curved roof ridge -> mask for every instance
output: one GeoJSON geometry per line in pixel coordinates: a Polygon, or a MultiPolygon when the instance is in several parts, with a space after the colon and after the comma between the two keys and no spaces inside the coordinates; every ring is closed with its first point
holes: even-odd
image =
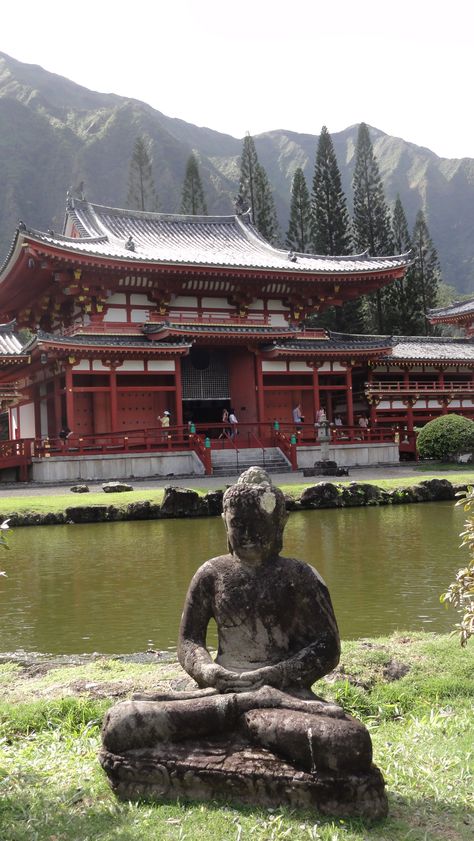
{"type": "MultiPolygon", "coordinates": [[[[44,232],[34,229],[29,229],[23,233],[44,240],[63,242],[67,244],[77,244],[78,238],[76,237],[71,237],[51,231],[52,232],[44,232]]],[[[110,241],[107,234],[101,234],[103,235],[89,236],[80,237],[82,243],[96,244],[110,241]]]]}
{"type": "Polygon", "coordinates": [[[153,219],[157,221],[179,221],[199,224],[206,223],[229,222],[234,221],[242,217],[235,214],[221,215],[200,215],[184,214],[155,211],[144,211],[133,209],[113,207],[99,204],[85,200],[75,199],[71,199],[68,209],[69,212],[78,210],[89,209],[95,212],[103,211],[112,216],[125,216],[140,219],[153,219]]]}

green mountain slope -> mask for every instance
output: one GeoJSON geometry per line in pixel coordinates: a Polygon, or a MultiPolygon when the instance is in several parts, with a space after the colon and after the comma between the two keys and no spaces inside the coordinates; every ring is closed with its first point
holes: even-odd
{"type": "MultiPolygon", "coordinates": [[[[150,139],[155,180],[161,211],[178,212],[186,163],[192,150],[198,157],[209,213],[224,214],[231,212],[238,185],[241,140],[169,117],[143,103],[115,95],[94,92],[34,65],[26,65],[0,52],[0,261],[5,257],[19,218],[35,228],[61,230],[67,189],[83,180],[87,198],[98,203],[125,206],[129,163],[135,139],[141,133],[150,139]]],[[[420,207],[425,210],[431,233],[440,254],[445,281],[464,293],[474,292],[474,159],[451,160],[440,158],[430,151],[372,128],[372,137],[390,203],[399,192],[411,226],[420,207]]],[[[277,129],[255,137],[257,152],[272,184],[282,232],[286,232],[292,175],[301,165],[311,186],[318,136],[277,129]]],[[[357,125],[332,135],[349,204],[357,125]]]]}

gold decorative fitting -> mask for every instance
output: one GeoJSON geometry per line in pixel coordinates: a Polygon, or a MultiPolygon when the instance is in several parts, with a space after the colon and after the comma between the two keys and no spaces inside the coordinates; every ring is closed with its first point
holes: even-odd
{"type": "Polygon", "coordinates": [[[75,356],[69,356],[68,359],[69,364],[73,365],[74,363],[75,365],[76,360],[75,356]]]}
{"type": "Polygon", "coordinates": [[[73,275],[75,279],[76,280],[80,280],[82,276],[82,270],[78,268],[77,268],[73,270],[73,275]]]}

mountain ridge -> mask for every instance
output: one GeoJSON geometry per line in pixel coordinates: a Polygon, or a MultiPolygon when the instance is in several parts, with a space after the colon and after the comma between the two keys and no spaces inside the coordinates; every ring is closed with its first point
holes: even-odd
{"type": "MultiPolygon", "coordinates": [[[[242,139],[165,114],[136,99],[94,91],[36,65],[24,64],[0,51],[0,188],[3,198],[0,209],[0,263],[8,248],[20,217],[31,227],[61,229],[67,189],[84,180],[87,199],[103,205],[126,206],[128,168],[136,136],[145,135],[149,141],[160,211],[178,213],[186,164],[191,151],[197,155],[210,214],[231,214],[239,180],[239,161],[242,139]]],[[[444,279],[461,294],[474,292],[474,158],[444,158],[429,149],[390,135],[375,127],[369,127],[389,203],[392,207],[399,192],[411,229],[418,209],[423,209],[442,264],[444,279]]],[[[282,233],[287,231],[292,176],[296,168],[301,165],[311,190],[318,136],[285,129],[275,129],[254,136],[257,153],[272,185],[282,233]]],[[[352,177],[358,123],[331,134],[350,210],[352,203],[352,177]]]]}

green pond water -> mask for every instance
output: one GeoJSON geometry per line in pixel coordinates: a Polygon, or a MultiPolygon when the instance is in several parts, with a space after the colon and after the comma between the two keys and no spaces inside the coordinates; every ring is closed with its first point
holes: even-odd
{"type": "MultiPolygon", "coordinates": [[[[95,652],[126,653],[153,649],[174,650],[186,588],[196,568],[207,559],[226,551],[225,531],[220,517],[197,520],[173,520],[13,529],[9,537],[11,551],[2,553],[1,566],[9,575],[0,579],[0,651],[19,650],[70,654],[95,652]]],[[[459,548],[459,537],[465,513],[450,502],[389,507],[291,513],[285,533],[284,553],[305,560],[317,568],[329,587],[343,639],[387,634],[395,630],[425,630],[442,632],[451,629],[458,614],[440,605],[439,598],[468,554],[459,548]]],[[[209,644],[216,643],[211,630],[209,644]]]]}

